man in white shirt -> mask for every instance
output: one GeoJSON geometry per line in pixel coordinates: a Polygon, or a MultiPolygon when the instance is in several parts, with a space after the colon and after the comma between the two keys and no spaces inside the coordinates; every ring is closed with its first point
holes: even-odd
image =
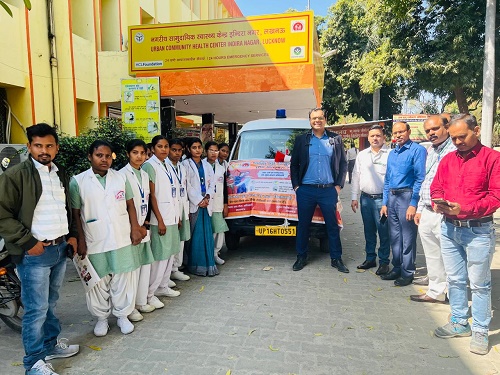
{"type": "Polygon", "coordinates": [[[376,272],[377,275],[381,275],[386,274],[389,270],[390,243],[388,225],[386,222],[387,216],[380,218],[380,212],[382,205],[384,182],[386,172],[388,153],[391,150],[384,145],[385,139],[383,127],[379,125],[375,125],[370,128],[368,138],[371,147],[362,151],[357,156],[353,172],[352,189],[352,197],[351,208],[355,213],[358,208],[358,194],[361,193],[361,213],[364,227],[366,259],[361,265],[357,266],[358,269],[368,269],[376,267],[376,258],[377,232],[378,232],[380,243],[378,254],[379,260],[379,267],[376,272]]]}
{"type": "Polygon", "coordinates": [[[346,152],[347,156],[348,166],[348,174],[349,179],[348,181],[350,185],[352,181],[352,176],[356,159],[357,155],[358,155],[358,151],[355,146],[354,142],[351,142],[350,147],[346,152]]]}
{"type": "Polygon", "coordinates": [[[429,287],[426,293],[415,295],[411,295],[410,299],[415,302],[444,303],[446,299],[445,294],[447,287],[446,274],[441,253],[441,224],[443,215],[434,211],[431,204],[430,187],[438,168],[438,166],[443,157],[456,149],[448,134],[447,128],[448,122],[446,118],[439,115],[432,115],[424,123],[424,129],[429,140],[433,145],[427,150],[426,169],[426,175],[420,191],[420,196],[414,221],[418,226],[418,230],[426,259],[429,283],[429,287]]]}
{"type": "Polygon", "coordinates": [[[0,234],[5,240],[6,246],[15,263],[22,286],[21,295],[24,310],[22,336],[25,353],[23,364],[28,375],[45,374],[57,375],[50,364],[45,362],[51,359],[69,357],[78,353],[79,345],[68,345],[57,338],[62,330],[59,321],[55,314],[55,309],[66,268],[66,256],[69,244],[72,252],[77,248],[76,232],[67,195],[69,181],[63,170],[52,162],[59,150],[57,131],[48,124],[40,123],[27,128],[28,146],[30,156],[27,160],[7,170],[0,178],[0,234]]]}

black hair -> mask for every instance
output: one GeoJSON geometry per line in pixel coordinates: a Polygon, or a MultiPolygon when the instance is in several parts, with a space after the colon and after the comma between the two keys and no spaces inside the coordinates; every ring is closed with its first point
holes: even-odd
{"type": "Polygon", "coordinates": [[[174,145],[180,145],[183,149],[184,147],[184,145],[181,139],[177,138],[175,138],[170,140],[169,139],[169,143],[170,147],[174,145]]]}
{"type": "Polygon", "coordinates": [[[381,125],[377,124],[373,125],[369,128],[369,131],[374,130],[381,130],[383,135],[384,134],[385,134],[384,126],[383,128],[381,125]]]}
{"type": "Polygon", "coordinates": [[[88,151],[88,155],[92,155],[94,151],[98,148],[102,146],[106,146],[110,148],[111,152],[113,152],[113,148],[112,147],[107,141],[101,140],[95,140],[89,147],[88,151]]]}
{"type": "Polygon", "coordinates": [[[327,113],[325,109],[321,107],[316,107],[318,108],[314,108],[309,111],[309,120],[311,117],[311,113],[315,111],[323,111],[323,113],[326,120],[327,114],[327,113]]]}
{"type": "Polygon", "coordinates": [[[219,151],[222,147],[228,147],[228,149],[230,149],[229,144],[225,142],[222,142],[218,144],[219,151]]]}
{"type": "Polygon", "coordinates": [[[190,138],[186,138],[186,145],[185,143],[186,151],[186,156],[187,158],[191,158],[192,156],[189,150],[191,150],[190,149],[194,143],[200,143],[201,145],[203,144],[200,138],[194,137],[188,137],[190,138]]]}
{"type": "Polygon", "coordinates": [[[217,142],[213,141],[207,141],[204,147],[205,151],[207,152],[210,147],[213,146],[217,146],[217,148],[219,148],[217,142]]]}
{"type": "Polygon", "coordinates": [[[146,144],[148,150],[152,152],[153,147],[151,142],[150,142],[146,144]]]}
{"type": "Polygon", "coordinates": [[[134,148],[139,146],[144,148],[144,151],[147,152],[147,146],[145,142],[143,140],[139,139],[131,139],[133,140],[129,140],[126,145],[126,149],[127,153],[130,153],[134,148]]]}
{"type": "Polygon", "coordinates": [[[158,135],[154,137],[153,138],[151,142],[152,148],[152,149],[157,145],[160,140],[166,140],[168,144],[169,143],[167,137],[166,137],[163,135],[158,135]]]}
{"type": "Polygon", "coordinates": [[[26,128],[27,137],[30,144],[32,143],[33,137],[43,137],[51,135],[55,138],[56,144],[60,143],[59,142],[58,136],[55,128],[51,126],[46,123],[39,123],[26,128]]]}
{"type": "Polygon", "coordinates": [[[405,125],[406,127],[406,131],[410,130],[411,129],[409,123],[405,121],[394,121],[393,124],[393,126],[398,123],[401,123],[405,125]]]}

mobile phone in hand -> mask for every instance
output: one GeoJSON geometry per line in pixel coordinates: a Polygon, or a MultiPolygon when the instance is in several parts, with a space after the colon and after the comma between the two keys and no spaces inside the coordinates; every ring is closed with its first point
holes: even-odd
{"type": "Polygon", "coordinates": [[[71,259],[73,258],[74,254],[74,249],[72,245],[68,243],[65,250],[66,250],[66,256],[71,259]]]}
{"type": "Polygon", "coordinates": [[[432,202],[436,203],[434,204],[439,204],[447,206],[450,206],[448,202],[445,200],[441,198],[434,198],[436,199],[432,199],[432,202]]]}
{"type": "Polygon", "coordinates": [[[380,224],[385,224],[387,220],[387,215],[383,214],[380,218],[380,224]]]}

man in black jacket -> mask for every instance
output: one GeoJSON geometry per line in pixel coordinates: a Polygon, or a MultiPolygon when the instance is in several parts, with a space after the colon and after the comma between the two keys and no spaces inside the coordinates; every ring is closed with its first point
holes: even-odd
{"type": "Polygon", "coordinates": [[[348,269],[341,260],[342,250],[336,213],[336,207],[338,199],[338,194],[344,185],[347,169],[346,156],[341,136],[325,130],[326,121],[325,112],[322,108],[314,108],[308,113],[312,130],[296,137],[291,160],[291,181],[296,194],[298,213],[297,237],[296,241],[297,259],[293,266],[294,271],[300,271],[307,263],[307,250],[310,231],[310,226],[315,208],[319,204],[324,218],[329,240],[329,247],[332,267],[336,268],[341,272],[349,273],[348,269]]]}
{"type": "Polygon", "coordinates": [[[30,157],[26,161],[5,171],[0,177],[0,234],[4,239],[9,253],[17,264],[17,271],[22,284],[21,297],[24,309],[22,336],[25,354],[23,362],[27,375],[46,374],[56,374],[51,365],[45,362],[52,359],[69,357],[78,353],[79,345],[69,345],[57,339],[61,331],[59,320],[55,315],[55,309],[66,268],[66,257],[67,245],[77,248],[76,229],[71,219],[71,211],[68,198],[68,178],[64,173],[53,161],[59,149],[57,132],[49,124],[40,123],[27,128],[28,146],[30,157]]]}

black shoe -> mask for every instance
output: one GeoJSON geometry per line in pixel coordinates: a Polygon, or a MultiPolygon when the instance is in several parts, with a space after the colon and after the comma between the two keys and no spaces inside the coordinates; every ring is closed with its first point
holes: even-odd
{"type": "Polygon", "coordinates": [[[376,275],[380,275],[379,276],[387,274],[389,271],[389,265],[387,264],[380,264],[380,265],[376,272],[376,275]]]}
{"type": "Polygon", "coordinates": [[[293,265],[293,271],[298,271],[303,269],[307,263],[307,256],[297,256],[297,260],[296,261],[293,265]]]}
{"type": "Polygon", "coordinates": [[[398,278],[394,281],[394,285],[402,287],[407,286],[411,284],[414,278],[413,275],[409,277],[404,277],[402,276],[398,278]]]}
{"type": "Polygon", "coordinates": [[[365,260],[362,264],[357,266],[357,269],[364,269],[364,270],[376,267],[376,261],[369,261],[365,260]]]}
{"type": "Polygon", "coordinates": [[[400,272],[394,271],[394,269],[387,273],[382,275],[379,277],[383,280],[394,280],[398,279],[401,276],[400,272]]]}
{"type": "Polygon", "coordinates": [[[338,269],[338,271],[345,273],[349,273],[349,269],[345,266],[341,258],[337,259],[331,259],[331,266],[338,269]]]}

